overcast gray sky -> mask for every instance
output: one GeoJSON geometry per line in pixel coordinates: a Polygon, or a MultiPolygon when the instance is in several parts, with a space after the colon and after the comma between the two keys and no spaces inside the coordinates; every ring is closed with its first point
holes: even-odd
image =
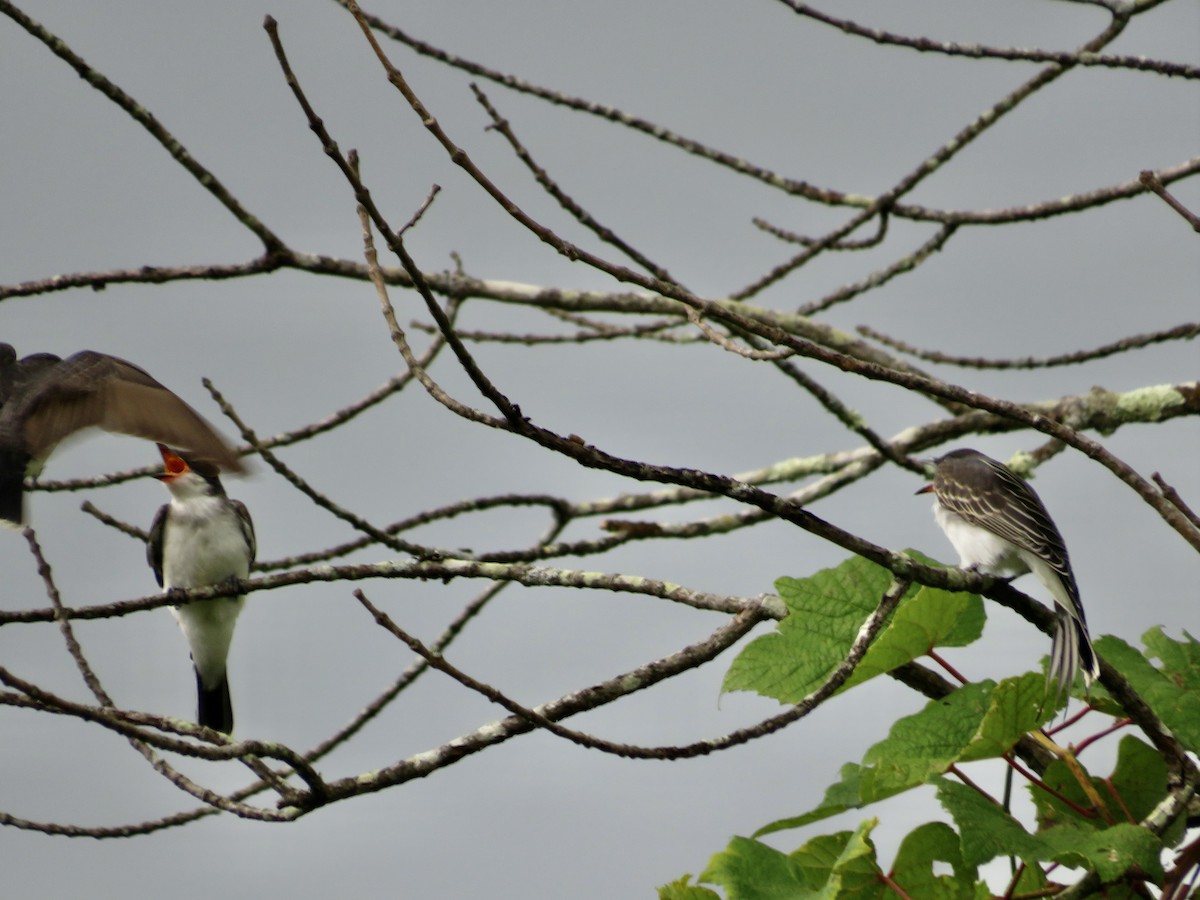
{"type": "MultiPolygon", "coordinates": [[[[637,896],[704,864],[732,836],[813,807],[829,783],[919,699],[880,678],[777,735],[707,759],[670,763],[624,761],[535,733],[394,790],[336,805],[289,825],[265,825],[224,815],[138,839],[97,841],[0,831],[6,884],[15,896],[250,895],[330,896],[637,896]]],[[[543,85],[611,105],[795,178],[858,194],[884,191],[1034,70],[1033,64],[957,59],[880,46],[797,17],[779,3],[442,1],[368,9],[434,45],[543,85]]],[[[515,225],[446,157],[385,79],[352,18],[331,0],[88,3],[27,1],[22,7],[158,117],[248,208],[299,250],[358,260],[362,244],[352,196],[292,101],[260,23],[274,14],[298,77],[342,148],[357,147],[374,194],[395,225],[407,220],[436,182],[443,190],[408,244],[423,269],[448,270],[456,252],[473,277],[612,291],[613,281],[564,260],[515,225]]],[[[23,352],[98,349],[139,363],[232,434],[199,382],[210,376],[261,436],[295,429],[352,402],[402,369],[368,284],[285,273],[246,279],[54,292],[0,302],[0,338],[23,352]]],[[[1027,226],[967,230],[920,270],[819,318],[846,330],[863,323],[917,344],[987,358],[1064,353],[1197,319],[1200,275],[1195,236],[1159,199],[1145,196],[1027,226]]],[[[260,248],[145,132],[9,19],[1,17],[0,285],[80,271],[246,261],[260,248]]],[[[624,456],[730,474],[859,443],[777,372],[712,348],[621,343],[535,347],[484,345],[478,357],[500,387],[538,421],[624,456]]],[[[533,152],[578,200],[703,297],[723,298],[793,252],[752,227],[751,216],[814,235],[849,217],[775,192],[624,129],[483,84],[533,152]]],[[[1200,137],[1195,81],[1093,67],[1071,73],[1018,110],[907,199],[926,206],[972,209],[1039,202],[1119,183],[1196,156],[1200,137]]],[[[345,506],[380,524],[459,499],[518,490],[593,500],[642,489],[458,419],[413,389],[333,434],[283,451],[286,461],[345,506]]],[[[350,718],[412,660],[338,584],[254,594],[239,625],[230,665],[239,734],[309,748],[350,718]]],[[[711,632],[718,618],[643,597],[512,588],[458,641],[451,659],[531,706],[664,655],[711,632]]],[[[1036,484],[1068,542],[1093,631],[1135,642],[1151,626],[1197,630],[1195,554],[1106,470],[1068,450],[1040,471],[1036,484]]],[[[6,707],[0,727],[0,811],[40,821],[117,826],[193,807],[114,735],[6,707]]],[[[146,526],[167,493],[148,478],[101,491],[30,495],[31,514],[67,605],[145,596],[156,588],[140,545],[78,512],[82,499],[146,526]]],[[[606,557],[560,563],[667,579],[701,590],[749,597],[843,559],[845,552],[779,522],[717,539],[632,545],[606,557]]],[[[1097,8],[1057,2],[862,2],[835,5],[864,24],[943,40],[1070,50],[1098,33],[1107,15],[1097,8]]],[[[170,614],[162,610],[77,627],[86,651],[118,703],[190,719],[195,698],[184,643],[170,614]]],[[[637,744],[684,742],[725,733],[778,710],[760,697],[717,694],[729,654],[697,672],[573,721],[574,726],[637,744]]],[[[319,769],[330,778],[370,770],[432,747],[500,716],[501,710],[432,674],[319,769]]],[[[469,93],[471,78],[384,43],[443,126],[527,210],[594,248],[534,185],[469,93]]],[[[1196,378],[1196,344],[1178,342],[1081,366],[1013,374],[937,368],[947,380],[1014,401],[1042,401],[1100,386],[1118,391],[1196,378]]],[[[815,511],[877,543],[954,559],[910,473],[891,470],[839,495],[815,511]]],[[[261,559],[276,559],[352,538],[352,532],[259,465],[256,476],[226,484],[255,514],[261,559]]],[[[895,222],[888,245],[872,254],[829,254],[752,301],[790,311],[920,245],[932,229],[895,222]]],[[[1158,470],[1195,504],[1199,497],[1198,422],[1123,429],[1103,442],[1146,475],[1158,470]]],[[[992,608],[983,641],[951,658],[972,678],[1000,678],[1035,665],[1049,644],[1009,612],[992,608]]],[[[0,628],[0,660],[18,674],[85,702],[88,698],[53,627],[0,628]]],[[[419,636],[431,640],[482,584],[365,583],[368,595],[419,636]]],[[[1174,0],[1139,18],[1109,51],[1196,63],[1200,5],[1174,0]]],[[[884,435],[937,417],[936,408],[894,389],[809,367],[884,435]]],[[[451,521],[416,536],[442,546],[496,549],[532,544],[547,521],[526,511],[451,521]]],[[[150,444],[109,435],[75,443],[55,455],[44,477],[77,478],[156,462],[150,444]]],[[[941,812],[925,794],[847,815],[820,830],[849,828],[873,814],[884,860],[904,833],[941,812]]],[[[0,535],[0,606],[44,607],[44,589],[19,535],[0,535]]],[[[463,327],[543,331],[547,320],[513,306],[470,306],[463,327]]],[[[1000,459],[1043,443],[1030,433],[969,441],[1000,459]]],[[[245,782],[247,770],[182,762],[182,769],[225,789],[245,782]]],[[[446,357],[434,374],[472,403],[476,397],[446,357]]],[[[421,316],[415,296],[394,292],[402,323],[421,316]]],[[[1193,177],[1172,190],[1200,210],[1200,183],[1193,177]]],[[[716,503],[671,515],[699,516],[733,508],[716,503]]],[[[353,559],[376,563],[390,554],[376,548],[353,559]]],[[[785,834],[776,846],[798,846],[809,834],[785,834]]]]}

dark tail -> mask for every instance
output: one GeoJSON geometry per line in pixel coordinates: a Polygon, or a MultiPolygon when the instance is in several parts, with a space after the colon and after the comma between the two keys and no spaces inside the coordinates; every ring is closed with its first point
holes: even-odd
{"type": "Polygon", "coordinates": [[[1099,662],[1093,648],[1085,623],[1060,607],[1057,611],[1057,617],[1052,639],[1052,645],[1048,672],[1049,684],[1056,702],[1068,693],[1077,674],[1082,672],[1087,689],[1099,675],[1099,662]]]}
{"type": "Polygon", "coordinates": [[[23,521],[23,483],[29,458],[26,454],[10,449],[0,449],[0,519],[14,526],[20,526],[23,521]]]}
{"type": "Polygon", "coordinates": [[[1099,660],[1095,653],[1085,622],[1073,619],[1072,623],[1075,629],[1079,647],[1080,668],[1084,675],[1086,685],[1090,687],[1091,683],[1100,677],[1099,660]]]}
{"type": "Polygon", "coordinates": [[[198,696],[197,722],[201,725],[226,734],[232,733],[234,720],[229,687],[227,677],[223,674],[218,684],[210,689],[203,682],[197,669],[196,677],[198,696]]]}

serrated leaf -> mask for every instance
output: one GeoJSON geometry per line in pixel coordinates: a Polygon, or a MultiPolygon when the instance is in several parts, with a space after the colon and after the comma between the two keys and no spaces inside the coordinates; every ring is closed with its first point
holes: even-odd
{"type": "Polygon", "coordinates": [[[1132,869],[1144,873],[1157,883],[1162,879],[1161,857],[1163,846],[1159,839],[1145,829],[1129,823],[1122,823],[1105,829],[1095,830],[1066,825],[1053,828],[1041,833],[1040,837],[1052,851],[1046,858],[1069,865],[1084,865],[1095,870],[1103,881],[1113,881],[1132,869]]]}
{"type": "Polygon", "coordinates": [[[992,896],[986,885],[979,884],[977,870],[963,863],[959,837],[948,824],[940,822],[931,822],[920,826],[908,834],[901,843],[890,874],[893,881],[910,897],[919,897],[923,900],[973,900],[992,896]],[[954,871],[954,875],[936,875],[933,870],[934,862],[948,863],[954,871]]]}
{"type": "Polygon", "coordinates": [[[1152,641],[1157,648],[1154,652],[1160,659],[1164,656],[1173,660],[1182,660],[1185,664],[1180,670],[1155,668],[1148,659],[1124,641],[1111,636],[1105,636],[1096,642],[1097,651],[1123,673],[1130,684],[1187,749],[1193,752],[1200,752],[1200,691],[1192,684],[1197,678],[1189,662],[1198,651],[1193,646],[1196,640],[1188,636],[1188,642],[1174,642],[1156,628],[1144,637],[1148,644],[1152,641]]]}
{"type": "Polygon", "coordinates": [[[976,738],[988,706],[988,700],[993,686],[989,681],[965,686],[944,698],[929,703],[918,713],[898,720],[884,740],[872,746],[863,756],[863,765],[847,764],[841,768],[841,780],[829,788],[821,805],[812,811],[771,823],[755,832],[756,837],[777,831],[802,826],[838,813],[889,797],[930,780],[956,761],[976,738]]]}
{"type": "Polygon", "coordinates": [[[691,874],[686,874],[675,881],[661,886],[657,889],[659,900],[721,900],[720,896],[715,892],[699,885],[690,884],[691,874]]]}
{"type": "Polygon", "coordinates": [[[1189,633],[1184,631],[1185,640],[1177,641],[1167,636],[1160,626],[1149,630],[1141,637],[1148,651],[1147,655],[1159,659],[1162,663],[1161,671],[1174,683],[1187,690],[1200,691],[1200,642],[1189,633]]]}
{"type": "Polygon", "coordinates": [[[1050,895],[1046,890],[1050,885],[1050,880],[1044,870],[1039,866],[1023,866],[1020,870],[1016,883],[1012,892],[1012,896],[1024,896],[1037,897],[1050,895]]]}
{"type": "Polygon", "coordinates": [[[1001,756],[1023,735],[1053,713],[1040,710],[1045,681],[1036,673],[1028,673],[996,685],[989,681],[970,684],[939,700],[929,702],[919,713],[895,721],[887,738],[868,749],[861,765],[847,763],[840,769],[841,780],[829,787],[820,806],[800,815],[775,821],[755,831],[755,837],[802,826],[900,793],[939,777],[951,764],[1001,756]]]}
{"type": "Polygon", "coordinates": [[[1139,821],[1149,815],[1166,795],[1168,790],[1168,772],[1166,762],[1158,751],[1133,735],[1126,735],[1119,741],[1117,762],[1109,781],[1121,804],[1133,819],[1139,821]]]}
{"type": "Polygon", "coordinates": [[[823,570],[805,579],[779,578],[775,587],[789,609],[789,615],[779,622],[774,633],[757,638],[745,647],[734,660],[724,680],[722,691],[750,690],[786,703],[796,703],[820,686],[843,660],[863,621],[872,611],[892,579],[885,569],[854,556],[835,568],[823,570]]]}
{"type": "Polygon", "coordinates": [[[963,762],[997,757],[1007,753],[1022,736],[1053,716],[1053,710],[1043,709],[1045,696],[1045,679],[1040,673],[1027,673],[1020,676],[1003,680],[988,695],[988,706],[974,738],[958,759],[963,762]]]}
{"type": "Polygon", "coordinates": [[[926,654],[935,647],[964,646],[981,636],[985,617],[982,600],[978,595],[948,591],[922,586],[915,595],[901,604],[888,624],[872,645],[842,690],[846,690],[877,675],[886,673],[926,654]]]}
{"type": "MultiPolygon", "coordinates": [[[[1041,784],[1033,783],[1029,784],[1029,792],[1036,808],[1038,824],[1042,831],[1068,824],[1091,826],[1092,821],[1084,811],[1089,810],[1093,802],[1086,797],[1077,779],[1068,766],[1060,759],[1053,759],[1042,774],[1041,784]]],[[[1092,784],[1103,797],[1109,794],[1100,779],[1092,778],[1092,784]]]]}
{"type": "Polygon", "coordinates": [[[959,831],[964,862],[978,866],[1000,856],[1018,856],[1030,865],[1050,860],[1072,867],[1092,868],[1106,881],[1112,880],[1135,868],[1160,881],[1162,874],[1160,858],[1163,848],[1162,843],[1146,830],[1126,822],[1100,830],[1073,822],[1031,834],[996,803],[974,789],[948,779],[941,779],[937,796],[954,819],[959,831]]]}
{"type": "Polygon", "coordinates": [[[754,900],[758,898],[804,898],[813,896],[808,874],[803,866],[785,854],[758,841],[742,837],[734,837],[725,849],[712,857],[700,880],[722,886],[730,900],[754,900]]]}
{"type": "Polygon", "coordinates": [[[974,739],[986,712],[993,684],[987,681],[966,685],[944,698],[929,703],[918,713],[897,720],[885,740],[874,745],[864,754],[864,762],[868,768],[863,780],[863,795],[877,799],[918,784],[923,784],[958,760],[974,739]]]}
{"type": "Polygon", "coordinates": [[[862,900],[883,895],[884,888],[882,884],[874,846],[868,836],[879,820],[870,819],[861,823],[855,832],[818,836],[791,854],[794,859],[809,867],[814,874],[825,875],[825,882],[814,896],[823,900],[862,900]]]}
{"type": "MultiPolygon", "coordinates": [[[[1106,801],[1108,820],[1127,815],[1138,821],[1150,813],[1166,795],[1168,788],[1168,776],[1166,763],[1157,751],[1133,735],[1127,735],[1119,741],[1116,767],[1108,779],[1093,777],[1091,781],[1098,794],[1106,801]]],[[[1092,804],[1083,791],[1076,778],[1062,760],[1054,760],[1043,773],[1042,781],[1049,791],[1035,784],[1028,789],[1035,805],[1039,826],[1046,831],[1068,825],[1094,831],[1105,818],[1083,813],[1079,809],[1089,810],[1092,804]]],[[[1181,820],[1163,837],[1168,842],[1178,836],[1185,824],[1181,820]]]]}
{"type": "Polygon", "coordinates": [[[863,767],[852,763],[845,763],[840,771],[841,780],[827,788],[825,797],[820,805],[807,813],[775,821],[759,829],[754,834],[755,838],[777,831],[797,828],[864,805],[869,801],[863,800],[861,786],[863,767]]]}
{"type": "MultiPolygon", "coordinates": [[[[776,589],[789,609],[789,615],[777,624],[775,632],[751,641],[734,660],[723,683],[722,691],[749,690],[788,704],[798,702],[820,687],[845,659],[861,627],[893,580],[889,571],[860,557],[852,557],[833,569],[823,570],[803,579],[779,578],[776,589]]],[[[843,690],[927,653],[931,646],[960,645],[973,639],[982,631],[983,605],[977,596],[912,587],[843,690]]],[[[937,564],[912,550],[907,552],[924,562],[937,564]]]]}
{"type": "Polygon", "coordinates": [[[725,850],[713,857],[700,880],[722,886],[730,900],[858,900],[882,897],[884,891],[869,834],[877,822],[868,819],[855,831],[817,837],[790,854],[785,854],[753,839],[735,837],[725,850]]]}
{"type": "Polygon", "coordinates": [[[977,791],[958,782],[947,779],[938,779],[937,798],[952,816],[961,838],[962,857],[965,865],[978,866],[1000,856],[1015,855],[1032,864],[1045,856],[1048,850],[1037,837],[1028,833],[1023,826],[994,802],[977,791]]]}

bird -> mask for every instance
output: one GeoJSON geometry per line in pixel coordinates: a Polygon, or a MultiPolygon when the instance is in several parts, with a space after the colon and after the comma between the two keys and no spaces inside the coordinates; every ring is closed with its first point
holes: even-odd
{"type": "MultiPolygon", "coordinates": [[[[163,591],[234,583],[247,577],[256,555],[256,535],[246,504],[227,497],[215,466],[207,460],[195,458],[158,443],[165,471],[155,477],[168,488],[172,500],[156,511],[147,546],[147,559],[163,591]]],[[[173,612],[188,643],[196,677],[198,700],[197,723],[229,735],[233,729],[233,710],[227,675],[227,659],[236,621],[244,605],[244,594],[173,606],[173,612]]]]}
{"type": "Polygon", "coordinates": [[[1099,663],[1090,638],[1081,599],[1064,540],[1034,489],[1004,464],[974,449],[956,449],[935,460],[935,480],[916,492],[935,494],[933,509],[935,519],[959,555],[961,568],[1012,578],[1033,571],[1054,599],[1056,618],[1046,684],[1053,689],[1056,704],[1081,672],[1087,688],[1100,674],[1099,663]]]}
{"type": "Polygon", "coordinates": [[[138,366],[113,356],[87,349],[63,359],[51,353],[36,353],[19,359],[11,344],[0,343],[0,522],[18,528],[24,521],[24,478],[39,476],[49,455],[62,440],[89,425],[180,447],[226,471],[243,472],[245,467],[225,440],[189,405],[138,366]]]}

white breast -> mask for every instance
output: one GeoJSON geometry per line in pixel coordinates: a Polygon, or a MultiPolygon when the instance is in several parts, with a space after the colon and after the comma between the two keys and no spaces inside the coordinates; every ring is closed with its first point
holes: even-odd
{"type": "Polygon", "coordinates": [[[230,577],[245,578],[249,575],[250,555],[235,511],[215,498],[207,498],[199,502],[193,501],[183,508],[172,504],[166,529],[163,550],[163,588],[179,587],[184,588],[216,584],[230,577]]]}
{"type": "Polygon", "coordinates": [[[960,556],[960,566],[964,568],[973,567],[990,574],[1003,575],[1018,575],[1026,573],[1029,569],[1016,546],[1007,540],[967,521],[935,500],[933,505],[934,517],[960,556]]]}

